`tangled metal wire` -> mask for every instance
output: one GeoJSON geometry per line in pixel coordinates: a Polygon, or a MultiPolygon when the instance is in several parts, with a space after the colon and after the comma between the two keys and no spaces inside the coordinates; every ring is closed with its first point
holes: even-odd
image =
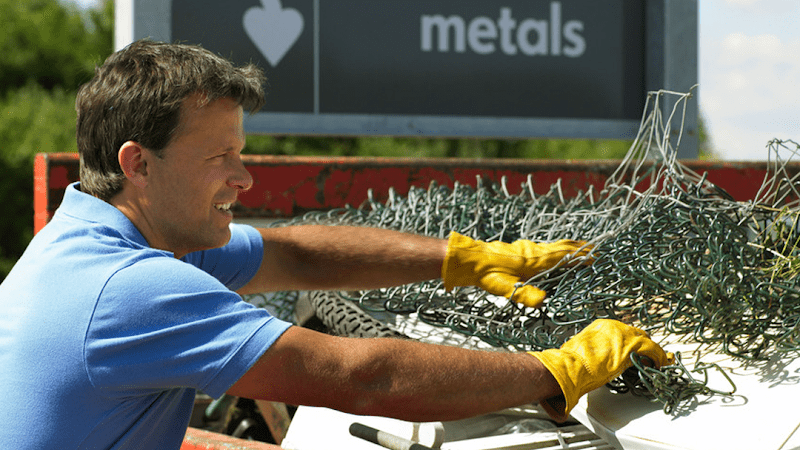
{"type": "Polygon", "coordinates": [[[711,363],[697,363],[691,371],[683,365],[680,354],[677,354],[675,364],[655,370],[652,366],[652,362],[647,358],[634,353],[631,358],[633,365],[619,377],[607,384],[612,391],[619,393],[630,392],[635,395],[655,398],[663,404],[665,413],[672,414],[682,405],[701,395],[707,396],[714,395],[730,396],[736,392],[736,387],[731,379],[719,365],[711,363]],[[709,388],[709,373],[712,369],[723,376],[727,381],[731,389],[727,391],[709,388]],[[693,373],[698,373],[704,376],[702,380],[694,377],[693,373]]]}
{"type": "MultiPolygon", "coordinates": [[[[787,163],[800,149],[795,141],[770,141],[768,172],[755,199],[742,203],[678,162],[671,138],[670,123],[683,117],[689,94],[660,91],[650,94],[639,132],[626,158],[600,191],[592,189],[566,199],[558,182],[544,195],[534,194],[530,176],[518,194],[510,194],[504,179],[499,185],[486,185],[479,179],[476,188],[457,184],[452,188],[431,184],[428,189],[412,188],[405,197],[391,191],[385,204],[370,199],[359,207],[312,213],[277,224],[321,223],[381,227],[445,238],[451,230],[487,241],[581,239],[593,245],[591,264],[555,268],[526,281],[549,292],[544,308],[531,309],[472,287],[445,291],[440,280],[362,292],[350,298],[365,310],[417,315],[421,321],[476,337],[494,346],[514,350],[538,350],[557,347],[597,318],[614,318],[662,335],[675,335],[704,345],[715,346],[733,357],[751,361],[800,350],[800,181],[787,170],[787,163]],[[664,97],[677,98],[670,114],[664,118],[661,102],[664,97]]],[[[653,396],[665,404],[665,411],[672,411],[692,395],[722,393],[708,388],[703,381],[695,380],[678,359],[675,366],[651,370],[634,361],[639,382],[616,380],[617,390],[635,391],[653,396]]],[[[279,294],[272,300],[286,303],[286,298],[279,294]]],[[[695,371],[707,370],[710,366],[697,365],[695,371]]]]}

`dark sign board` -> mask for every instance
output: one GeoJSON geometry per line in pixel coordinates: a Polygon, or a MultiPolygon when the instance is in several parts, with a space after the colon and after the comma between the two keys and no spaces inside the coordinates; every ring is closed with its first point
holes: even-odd
{"type": "Polygon", "coordinates": [[[661,68],[645,57],[654,39],[648,25],[654,0],[247,0],[118,0],[118,12],[131,8],[132,28],[118,28],[117,48],[142,37],[199,44],[240,64],[251,62],[263,68],[268,76],[267,105],[246,123],[251,132],[273,133],[367,134],[529,137],[533,136],[600,137],[633,138],[639,124],[650,81],[661,68]]]}

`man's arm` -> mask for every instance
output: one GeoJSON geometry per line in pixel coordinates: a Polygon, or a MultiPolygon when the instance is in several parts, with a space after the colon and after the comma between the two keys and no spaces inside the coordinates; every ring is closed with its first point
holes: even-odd
{"type": "Polygon", "coordinates": [[[440,278],[447,244],[446,240],[383,229],[362,227],[311,225],[294,226],[259,229],[264,242],[264,254],[262,263],[255,277],[245,286],[239,290],[239,294],[286,290],[319,290],[330,289],[349,290],[372,289],[440,278]]]}
{"type": "MultiPolygon", "coordinates": [[[[539,360],[527,354],[479,351],[396,339],[359,339],[336,337],[297,327],[290,327],[260,359],[228,392],[236,396],[277,401],[298,405],[324,406],[355,414],[378,415],[416,421],[456,419],[473,416],[536,401],[562,392],[555,380],[539,360]]],[[[240,293],[296,289],[371,289],[439,278],[447,247],[446,240],[375,228],[336,226],[302,225],[280,228],[260,229],[264,244],[264,259],[255,277],[240,293]]]]}
{"type": "Polygon", "coordinates": [[[236,396],[284,402],[290,404],[328,407],[353,414],[386,416],[412,421],[456,420],[533,402],[560,394],[561,390],[552,375],[537,358],[525,353],[478,351],[397,339],[363,339],[334,337],[298,327],[291,327],[228,392],[236,396]]]}
{"type": "Polygon", "coordinates": [[[590,247],[581,241],[563,240],[551,243],[538,243],[527,240],[519,240],[513,243],[479,241],[452,232],[447,240],[377,228],[314,225],[259,229],[264,245],[263,262],[252,281],[239,290],[240,294],[285,290],[357,290],[374,289],[442,278],[446,289],[458,286],[477,286],[493,294],[503,296],[529,307],[540,307],[546,295],[545,292],[525,282],[533,276],[557,265],[588,261],[590,247]]]}
{"type": "Polygon", "coordinates": [[[366,339],[333,337],[298,327],[290,327],[228,392],[238,396],[279,401],[299,405],[324,406],[355,414],[387,416],[412,421],[435,421],[460,419],[538,401],[555,421],[564,421],[582,396],[615,378],[632,365],[631,355],[635,353],[651,360],[656,368],[672,364],[674,359],[640,329],[615,320],[598,319],[571,338],[559,348],[527,353],[486,352],[396,339],[366,339]]]}

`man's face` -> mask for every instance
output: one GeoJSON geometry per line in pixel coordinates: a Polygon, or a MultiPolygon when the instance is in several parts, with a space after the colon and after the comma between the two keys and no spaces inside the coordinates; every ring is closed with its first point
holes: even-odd
{"type": "Polygon", "coordinates": [[[152,246],[172,251],[178,258],[190,252],[223,246],[230,240],[229,226],[232,220],[230,208],[235,201],[239,192],[249,189],[252,185],[252,178],[240,159],[240,153],[245,143],[243,124],[243,109],[232,100],[225,98],[214,101],[200,108],[194,107],[196,98],[190,98],[184,104],[178,129],[176,135],[164,150],[161,159],[149,156],[147,168],[149,178],[146,193],[149,213],[146,218],[154,242],[149,242],[152,246]]]}

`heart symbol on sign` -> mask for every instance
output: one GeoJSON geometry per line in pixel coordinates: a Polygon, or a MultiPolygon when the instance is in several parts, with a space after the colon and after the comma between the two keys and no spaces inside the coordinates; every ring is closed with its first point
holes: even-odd
{"type": "Polygon", "coordinates": [[[281,60],[298,39],[304,27],[303,17],[297,10],[289,8],[283,9],[280,0],[262,0],[263,7],[252,7],[247,10],[243,17],[244,30],[272,66],[276,67],[281,60]]]}

